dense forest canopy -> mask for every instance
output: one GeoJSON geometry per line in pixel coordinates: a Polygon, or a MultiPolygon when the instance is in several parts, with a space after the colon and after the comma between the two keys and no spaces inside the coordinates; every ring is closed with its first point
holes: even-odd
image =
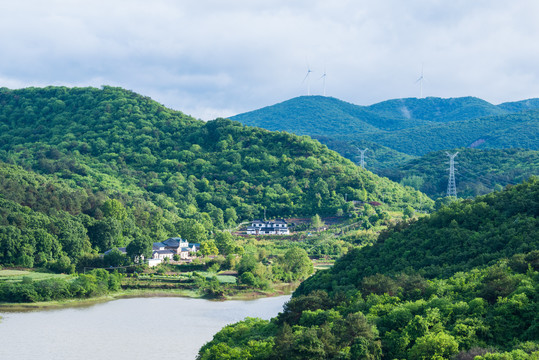
{"type": "Polygon", "coordinates": [[[352,200],[381,202],[390,209],[402,210],[407,206],[430,208],[434,203],[420,192],[400,185],[361,169],[320,143],[307,137],[249,127],[230,120],[220,119],[206,123],[169,109],[148,98],[120,88],[106,87],[101,89],[89,88],[46,87],[15,90],[0,88],[0,199],[3,203],[0,230],[6,234],[2,237],[1,262],[21,265],[69,258],[74,264],[90,251],[103,251],[113,246],[124,246],[138,239],[160,239],[178,235],[187,220],[207,232],[234,226],[243,221],[262,216],[265,210],[268,217],[331,215],[349,212],[352,200]],[[36,230],[51,245],[44,249],[39,248],[36,230]]]}
{"type": "Polygon", "coordinates": [[[448,169],[449,158],[447,152],[453,154],[457,152],[456,163],[456,174],[458,198],[468,198],[486,194],[495,190],[500,190],[508,184],[515,185],[522,182],[531,176],[539,174],[539,151],[520,149],[477,149],[461,148],[444,151],[436,151],[425,155],[419,158],[413,159],[389,169],[379,169],[377,173],[401,184],[411,186],[420,190],[434,199],[446,196],[448,179],[449,174],[448,169]]]}
{"type": "Polygon", "coordinates": [[[373,246],[355,250],[343,257],[335,267],[328,272],[317,274],[301,285],[297,293],[302,293],[306,289],[321,289],[338,284],[356,284],[363,277],[378,274],[394,274],[410,270],[427,278],[448,277],[459,271],[468,271],[474,268],[490,264],[502,258],[508,258],[518,253],[525,253],[539,249],[539,177],[534,177],[525,183],[515,186],[510,186],[504,191],[491,193],[472,200],[462,200],[453,202],[427,217],[419,219],[409,224],[399,224],[381,235],[373,246]],[[346,275],[348,269],[354,273],[346,275]]]}
{"type": "Polygon", "coordinates": [[[425,218],[409,223],[403,223],[381,235],[377,243],[370,247],[354,250],[340,259],[332,269],[320,272],[303,282],[278,317],[269,321],[249,319],[226,327],[201,349],[198,359],[215,359],[217,355],[230,358],[275,359],[475,359],[509,360],[536,359],[539,353],[539,178],[535,177],[522,184],[472,200],[456,201],[425,218]]]}
{"type": "Polygon", "coordinates": [[[521,148],[539,150],[538,136],[539,132],[539,101],[535,99],[498,105],[493,105],[483,100],[471,97],[443,99],[430,97],[422,99],[413,98],[390,100],[369,106],[358,106],[334,98],[318,96],[303,96],[247,113],[237,115],[231,118],[248,125],[257,126],[272,130],[283,130],[303,135],[318,137],[328,146],[334,141],[343,141],[347,142],[362,141],[374,142],[402,153],[416,156],[443,149],[467,147],[494,148],[521,148]]]}

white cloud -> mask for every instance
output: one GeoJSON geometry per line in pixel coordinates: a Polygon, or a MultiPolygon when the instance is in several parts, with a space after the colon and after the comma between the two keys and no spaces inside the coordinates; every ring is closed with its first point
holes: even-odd
{"type": "Polygon", "coordinates": [[[301,82],[309,64],[313,71],[310,84],[312,93],[322,93],[321,75],[326,68],[327,94],[358,104],[368,104],[392,98],[418,96],[419,89],[416,83],[423,62],[425,73],[424,95],[445,97],[477,96],[493,103],[539,96],[538,77],[539,48],[534,45],[539,33],[539,25],[535,18],[539,10],[539,3],[532,0],[501,1],[427,0],[401,1],[397,0],[367,1],[338,0],[332,1],[188,1],[98,0],[90,1],[56,0],[50,1],[20,0],[0,2],[0,86],[15,87],[52,84],[99,86],[105,84],[125,87],[149,96],[166,105],[204,119],[250,110],[306,93],[306,84],[301,82]]]}

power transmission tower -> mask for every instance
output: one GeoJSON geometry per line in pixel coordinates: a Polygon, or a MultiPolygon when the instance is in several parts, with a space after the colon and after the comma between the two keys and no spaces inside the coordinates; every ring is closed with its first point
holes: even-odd
{"type": "Polygon", "coordinates": [[[448,181],[447,196],[457,198],[456,184],[455,177],[455,163],[454,159],[458,154],[458,152],[454,154],[449,154],[447,151],[446,153],[450,158],[449,178],[448,181]]]}
{"type": "Polygon", "coordinates": [[[361,155],[360,162],[360,166],[363,168],[365,168],[365,152],[369,149],[365,148],[366,149],[362,150],[357,147],[356,147],[358,151],[359,151],[361,155]]]}

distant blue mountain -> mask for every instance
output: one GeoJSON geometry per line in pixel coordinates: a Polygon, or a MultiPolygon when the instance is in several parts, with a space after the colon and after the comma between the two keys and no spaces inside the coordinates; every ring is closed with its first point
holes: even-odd
{"type": "Polygon", "coordinates": [[[465,97],[444,99],[435,97],[394,99],[367,106],[355,105],[332,97],[314,96],[301,96],[270,106],[231,117],[231,119],[250,125],[272,130],[284,131],[315,137],[329,146],[338,142],[341,149],[343,143],[366,142],[373,142],[409,155],[419,156],[431,151],[451,148],[468,147],[493,148],[517,148],[539,149],[539,99],[532,99],[495,105],[476,97],[465,97]]]}

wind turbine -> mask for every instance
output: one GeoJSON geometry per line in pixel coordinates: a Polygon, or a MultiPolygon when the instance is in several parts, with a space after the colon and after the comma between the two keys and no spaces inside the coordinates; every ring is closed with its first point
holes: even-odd
{"type": "Polygon", "coordinates": [[[307,94],[309,97],[310,93],[310,79],[309,75],[313,72],[310,68],[309,64],[308,67],[307,73],[302,82],[303,84],[306,80],[307,82],[307,94]]]}
{"type": "Polygon", "coordinates": [[[326,71],[324,67],[324,72],[322,76],[321,75],[320,79],[323,79],[323,95],[325,98],[326,94],[326,74],[327,76],[326,71]]]}
{"type": "Polygon", "coordinates": [[[422,87],[424,79],[423,72],[423,63],[421,69],[421,74],[419,78],[416,81],[416,83],[419,83],[420,87],[420,98],[422,98],[423,97],[422,92],[422,87]]]}

